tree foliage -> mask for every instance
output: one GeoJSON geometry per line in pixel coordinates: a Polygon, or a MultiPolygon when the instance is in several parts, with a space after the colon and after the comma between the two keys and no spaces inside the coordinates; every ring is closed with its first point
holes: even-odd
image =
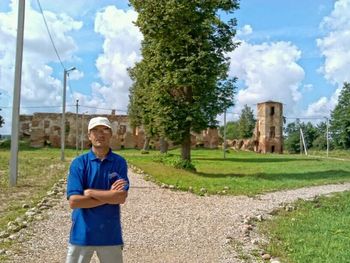
{"type": "Polygon", "coordinates": [[[346,83],[345,82],[338,99],[338,103],[334,110],[332,111],[331,116],[330,127],[334,143],[337,148],[346,149],[350,149],[350,83],[346,83]]]}
{"type": "MultiPolygon", "coordinates": [[[[230,140],[237,139],[241,138],[239,136],[238,127],[238,123],[233,121],[231,121],[226,123],[226,138],[230,140]]],[[[221,126],[219,130],[222,137],[224,136],[224,126],[221,126]]]]}
{"type": "Polygon", "coordinates": [[[300,135],[300,129],[302,130],[305,142],[307,149],[313,148],[313,144],[315,140],[319,135],[316,127],[310,122],[306,123],[302,122],[299,121],[301,120],[296,120],[295,122],[289,123],[285,129],[284,129],[286,136],[285,140],[284,141],[284,147],[288,152],[293,153],[299,153],[302,148],[303,147],[301,143],[300,135]]]}
{"type": "Polygon", "coordinates": [[[238,128],[239,138],[251,138],[253,135],[254,129],[256,122],[253,111],[248,105],[245,105],[242,111],[238,121],[238,128]]]}
{"type": "Polygon", "coordinates": [[[141,50],[143,59],[130,70],[130,74],[133,80],[133,85],[130,91],[129,113],[133,123],[144,126],[147,134],[166,138],[182,145],[182,158],[190,161],[191,131],[199,132],[208,127],[217,125],[216,117],[227,108],[233,105],[235,79],[229,79],[227,74],[229,62],[225,54],[233,50],[238,45],[234,40],[236,20],[231,19],[223,21],[217,13],[225,12],[230,15],[238,6],[238,2],[234,0],[210,0],[206,1],[198,0],[189,1],[185,0],[129,0],[139,15],[136,23],[144,37],[141,50]]]}

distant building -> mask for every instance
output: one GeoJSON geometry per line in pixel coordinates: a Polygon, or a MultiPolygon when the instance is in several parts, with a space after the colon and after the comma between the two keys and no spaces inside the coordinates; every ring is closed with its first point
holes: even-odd
{"type": "MultiPolygon", "coordinates": [[[[145,139],[145,135],[142,128],[132,128],[129,123],[129,119],[127,115],[116,115],[114,110],[111,114],[101,114],[95,115],[77,114],[68,112],[65,116],[66,121],[65,144],[68,147],[76,147],[77,140],[79,149],[83,143],[84,148],[88,148],[90,144],[87,134],[87,127],[90,119],[97,116],[104,116],[108,118],[112,125],[113,134],[111,140],[111,148],[115,150],[119,149],[128,148],[142,149],[145,139]]],[[[62,114],[58,113],[35,113],[32,115],[20,115],[20,138],[29,138],[31,146],[39,148],[48,145],[55,147],[60,147],[61,143],[61,120],[62,114]]],[[[218,131],[214,128],[209,128],[198,134],[194,133],[191,135],[193,147],[201,146],[207,148],[217,148],[219,142],[218,131]]],[[[150,145],[158,150],[160,146],[159,141],[152,140],[150,145]]],[[[174,145],[169,141],[170,148],[174,145]]]]}
{"type": "Polygon", "coordinates": [[[283,104],[278,102],[270,101],[265,102],[257,104],[257,121],[254,133],[254,151],[264,153],[283,153],[283,104]]]}

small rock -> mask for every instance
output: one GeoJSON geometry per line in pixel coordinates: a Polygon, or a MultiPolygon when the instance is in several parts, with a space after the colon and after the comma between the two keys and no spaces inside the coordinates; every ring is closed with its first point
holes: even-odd
{"type": "Polygon", "coordinates": [[[263,260],[267,260],[271,259],[271,255],[266,253],[267,254],[263,254],[262,257],[263,260]]]}
{"type": "Polygon", "coordinates": [[[17,234],[13,234],[9,236],[9,239],[12,240],[17,239],[18,235],[17,234]]]}
{"type": "Polygon", "coordinates": [[[177,188],[173,185],[169,185],[169,189],[174,189],[177,188]]]}
{"type": "Polygon", "coordinates": [[[43,216],[39,215],[37,215],[33,218],[35,218],[35,220],[39,221],[43,220],[43,216]]]}
{"type": "Polygon", "coordinates": [[[262,215],[258,215],[257,217],[256,215],[256,220],[260,222],[263,221],[263,216],[262,215]]]}
{"type": "Polygon", "coordinates": [[[259,239],[252,239],[251,242],[253,245],[258,245],[259,243],[259,239]]]}
{"type": "Polygon", "coordinates": [[[279,259],[272,259],[271,258],[270,263],[281,263],[279,259]]]}
{"type": "Polygon", "coordinates": [[[226,191],[230,189],[229,186],[226,186],[222,189],[225,190],[226,190],[226,191]]]}
{"type": "Polygon", "coordinates": [[[201,188],[200,191],[202,193],[206,193],[207,191],[207,189],[205,188],[201,188]]]}
{"type": "Polygon", "coordinates": [[[28,211],[24,214],[28,217],[32,217],[37,214],[35,213],[37,212],[28,211]]]}

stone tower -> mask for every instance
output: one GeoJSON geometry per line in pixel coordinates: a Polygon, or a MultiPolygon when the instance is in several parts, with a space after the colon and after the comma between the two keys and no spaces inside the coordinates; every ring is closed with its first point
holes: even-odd
{"type": "Polygon", "coordinates": [[[260,103],[257,104],[257,121],[254,133],[255,143],[255,151],[263,153],[283,153],[283,107],[282,103],[271,101],[260,103]]]}

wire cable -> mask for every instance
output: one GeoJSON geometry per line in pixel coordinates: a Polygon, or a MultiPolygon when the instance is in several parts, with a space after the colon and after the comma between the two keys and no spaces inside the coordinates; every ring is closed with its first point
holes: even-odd
{"type": "Polygon", "coordinates": [[[63,69],[65,69],[65,67],[62,61],[55,45],[51,34],[45,17],[39,0],[37,0],[37,3],[38,5],[43,18],[47,31],[51,42],[57,57],[63,69]]]}

